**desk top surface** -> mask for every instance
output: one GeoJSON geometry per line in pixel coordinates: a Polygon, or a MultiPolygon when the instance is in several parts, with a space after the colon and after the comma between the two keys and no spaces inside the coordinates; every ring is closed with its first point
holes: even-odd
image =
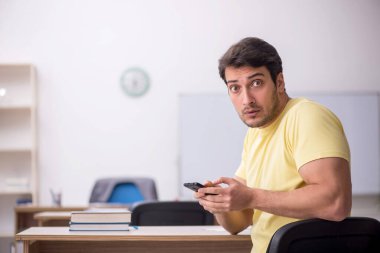
{"type": "Polygon", "coordinates": [[[39,212],[35,214],[34,214],[33,218],[38,221],[42,221],[57,220],[70,220],[71,216],[71,212],[63,211],[59,211],[55,212],[39,212]]]}
{"type": "Polygon", "coordinates": [[[16,213],[31,213],[40,212],[61,211],[65,212],[70,211],[81,211],[86,210],[90,208],[129,208],[130,206],[131,205],[123,204],[101,203],[92,203],[87,206],[48,206],[26,205],[20,205],[15,207],[14,209],[16,213]]]}
{"type": "Polygon", "coordinates": [[[28,241],[31,240],[64,241],[70,240],[73,241],[97,241],[101,240],[122,241],[145,241],[149,240],[166,241],[180,240],[199,241],[216,241],[220,240],[233,241],[244,241],[251,240],[249,229],[244,230],[238,235],[231,235],[220,226],[142,226],[137,229],[131,228],[131,231],[69,231],[69,227],[32,227],[16,234],[16,240],[28,241]]]}
{"type": "Polygon", "coordinates": [[[76,206],[63,206],[65,207],[59,206],[43,206],[25,205],[18,205],[20,206],[16,206],[14,209],[16,213],[33,213],[37,212],[54,211],[80,211],[88,209],[88,206],[80,206],[82,207],[76,206]]]}

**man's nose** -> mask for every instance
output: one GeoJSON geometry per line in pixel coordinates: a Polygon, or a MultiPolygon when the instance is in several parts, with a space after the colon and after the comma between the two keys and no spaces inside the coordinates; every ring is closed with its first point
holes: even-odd
{"type": "Polygon", "coordinates": [[[253,94],[247,90],[244,90],[242,96],[243,94],[243,105],[248,105],[254,103],[252,104],[256,103],[256,102],[255,98],[253,94]]]}

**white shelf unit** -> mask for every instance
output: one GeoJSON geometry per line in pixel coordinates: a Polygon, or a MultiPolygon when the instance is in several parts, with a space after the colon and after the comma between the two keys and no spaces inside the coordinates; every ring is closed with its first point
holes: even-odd
{"type": "Polygon", "coordinates": [[[15,232],[14,208],[21,199],[31,199],[33,204],[38,204],[37,159],[37,138],[36,115],[37,103],[35,73],[34,67],[30,64],[0,64],[0,238],[10,237],[13,238],[15,232]]]}

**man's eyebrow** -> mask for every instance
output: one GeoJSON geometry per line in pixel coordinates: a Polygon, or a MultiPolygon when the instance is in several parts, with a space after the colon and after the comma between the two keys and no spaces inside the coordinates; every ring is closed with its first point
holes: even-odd
{"type": "Polygon", "coordinates": [[[260,72],[259,73],[255,73],[247,77],[249,78],[246,79],[251,79],[257,76],[264,76],[264,74],[260,72]]]}
{"type": "MultiPolygon", "coordinates": [[[[251,79],[257,76],[264,76],[264,74],[260,72],[259,73],[255,73],[247,77],[247,79],[251,79]]],[[[237,80],[229,80],[228,79],[227,84],[230,83],[235,83],[239,81],[237,80]]]]}

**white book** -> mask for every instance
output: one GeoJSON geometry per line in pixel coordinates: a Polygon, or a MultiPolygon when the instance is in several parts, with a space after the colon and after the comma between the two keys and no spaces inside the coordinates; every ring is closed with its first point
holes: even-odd
{"type": "Polygon", "coordinates": [[[74,223],[130,223],[131,221],[131,213],[130,211],[126,209],[116,208],[104,209],[106,208],[99,208],[97,209],[91,209],[83,211],[77,211],[71,212],[71,222],[74,223]]]}

